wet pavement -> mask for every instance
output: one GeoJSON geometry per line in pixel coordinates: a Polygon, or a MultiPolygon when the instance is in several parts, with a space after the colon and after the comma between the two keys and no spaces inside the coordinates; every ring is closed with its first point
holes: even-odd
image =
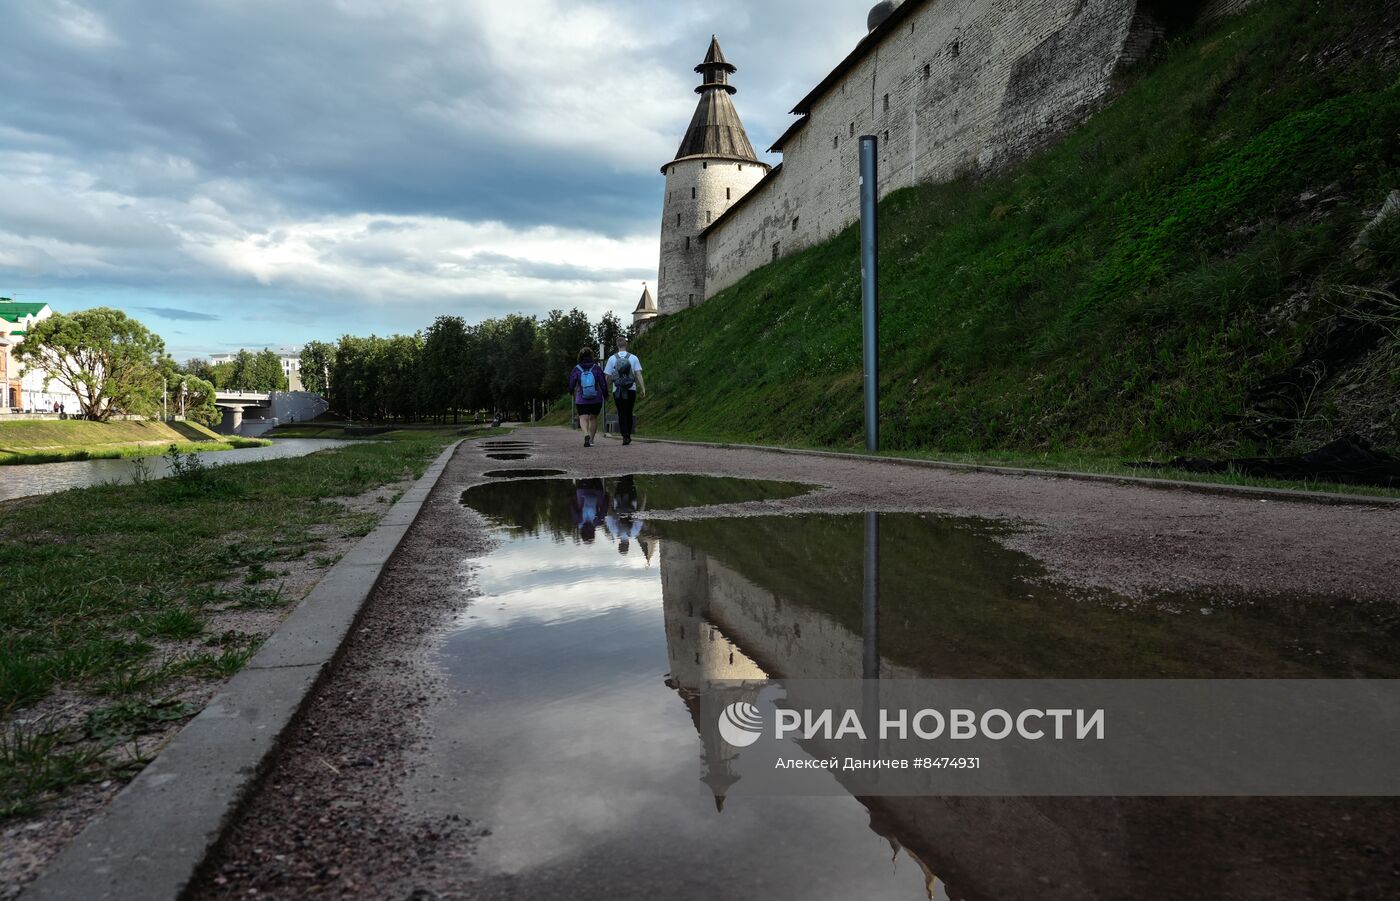
{"type": "MultiPolygon", "coordinates": [[[[453,583],[470,585],[471,599],[443,586],[431,589],[442,614],[428,621],[413,662],[391,648],[376,658],[373,617],[332,704],[311,714],[305,732],[238,833],[207,896],[300,896],[319,886],[353,896],[443,898],[1241,898],[1400,897],[1400,804],[1392,800],[858,798],[733,797],[732,750],[698,727],[696,696],[713,679],[858,678],[872,667],[861,566],[868,538],[865,515],[811,511],[832,493],[799,482],[659,474],[540,477],[538,469],[480,473],[488,446],[461,454],[454,475],[467,490],[444,486],[423,529],[438,537],[437,560],[462,547],[453,583]],[[395,719],[386,732],[415,735],[389,752],[346,747],[345,724],[328,721],[329,711],[377,707],[371,673],[388,667],[425,673],[409,722],[395,719]],[[315,867],[317,817],[342,861],[374,852],[343,837],[343,823],[422,852],[412,873],[398,865],[315,867]],[[392,812],[386,823],[326,818],[327,805],[358,811],[372,796],[392,812]],[[443,534],[457,505],[459,537],[443,534]]],[[[1149,600],[1067,580],[1017,544],[1023,525],[959,512],[890,512],[878,516],[880,638],[873,662],[884,678],[1395,678],[1400,668],[1400,616],[1394,602],[1322,592],[1157,591],[1149,600]]],[[[535,449],[551,464],[559,455],[547,446],[535,449]]]]}

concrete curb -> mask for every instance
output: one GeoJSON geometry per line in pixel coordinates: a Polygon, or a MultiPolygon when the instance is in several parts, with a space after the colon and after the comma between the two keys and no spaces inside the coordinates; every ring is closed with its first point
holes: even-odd
{"type": "Polygon", "coordinates": [[[24,899],[120,899],[124,901],[173,901],[189,889],[197,872],[260,779],[283,738],[333,664],[381,576],[462,441],[447,449],[400,499],[372,533],[365,537],[324,577],[252,659],[95,820],[66,847],[20,897],[24,899]]]}
{"type": "Polygon", "coordinates": [[[731,443],[722,443],[634,437],[633,441],[651,443],[766,452],[787,455],[820,457],[869,462],[884,462],[899,465],[954,471],[1114,484],[1159,490],[1182,491],[1268,501],[1320,503],[1334,505],[1400,507],[1400,499],[1362,495],[1356,495],[1249,486],[1241,486],[1133,476],[1019,468],[850,453],[731,443]]]}

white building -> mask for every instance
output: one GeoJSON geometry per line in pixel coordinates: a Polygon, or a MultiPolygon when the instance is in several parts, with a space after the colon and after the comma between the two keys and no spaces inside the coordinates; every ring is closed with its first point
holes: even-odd
{"type": "Polygon", "coordinates": [[[46,303],[20,302],[0,296],[0,415],[12,413],[50,413],[60,404],[69,415],[81,414],[81,408],[77,395],[57,381],[47,380],[48,373],[41,369],[25,368],[15,354],[33,325],[54,315],[54,311],[46,303]]]}

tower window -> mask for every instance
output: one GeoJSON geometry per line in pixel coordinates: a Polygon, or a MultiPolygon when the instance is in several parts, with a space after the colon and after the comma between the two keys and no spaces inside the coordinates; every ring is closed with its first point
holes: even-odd
{"type": "Polygon", "coordinates": [[[692,199],[696,199],[697,195],[697,189],[694,187],[692,187],[692,199]]]}
{"type": "Polygon", "coordinates": [[[833,149],[839,148],[839,136],[833,136],[833,149]]]}
{"type": "Polygon", "coordinates": [[[678,226],[681,225],[681,215],[679,212],[677,215],[677,221],[676,223],[678,226]]]}
{"type": "Polygon", "coordinates": [[[702,162],[702,169],[708,169],[708,162],[702,162]]]}
{"type": "Polygon", "coordinates": [[[923,76],[925,80],[929,79],[931,76],[931,65],[925,64],[923,68],[923,76]]]}
{"type": "Polygon", "coordinates": [[[709,224],[712,220],[712,211],[708,210],[706,212],[706,220],[709,224]]]}
{"type": "Polygon", "coordinates": [[[689,294],[689,302],[688,300],[689,305],[693,307],[695,302],[695,294],[691,293],[693,294],[689,294]]]}
{"type": "Polygon", "coordinates": [[[775,263],[779,259],[780,253],[780,242],[775,242],[772,246],[772,259],[775,263]]]}
{"type": "Polygon", "coordinates": [[[888,93],[883,96],[883,108],[886,113],[890,110],[890,96],[888,93]]]}
{"type": "Polygon", "coordinates": [[[849,127],[849,136],[854,138],[855,134],[855,124],[856,123],[852,122],[849,127]]]}
{"type": "Polygon", "coordinates": [[[950,44],[949,51],[952,58],[958,58],[960,55],[960,42],[956,40],[950,44]]]}
{"type": "Polygon", "coordinates": [[[890,131],[885,129],[883,137],[885,142],[888,143],[890,139],[890,131]]]}
{"type": "Polygon", "coordinates": [[[726,188],[726,199],[728,200],[732,199],[732,188],[726,188]]]}
{"type": "Polygon", "coordinates": [[[685,239],[685,249],[688,251],[691,245],[691,239],[688,235],[685,239]]]}
{"type": "Polygon", "coordinates": [[[794,217],[792,221],[792,229],[795,233],[797,231],[799,223],[799,217],[794,217]]]}
{"type": "Polygon", "coordinates": [[[738,167],[738,171],[743,171],[744,167],[744,165],[739,163],[738,167]]]}

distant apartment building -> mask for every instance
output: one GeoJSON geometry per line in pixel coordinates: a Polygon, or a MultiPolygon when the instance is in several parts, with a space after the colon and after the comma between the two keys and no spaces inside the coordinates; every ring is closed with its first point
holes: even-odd
{"type": "MultiPolygon", "coordinates": [[[[284,348],[277,351],[284,374],[288,378],[289,391],[296,392],[304,391],[305,389],[300,377],[300,356],[301,348],[284,348]]],[[[209,360],[211,365],[218,365],[233,362],[238,352],[212,355],[209,360]]],[[[254,354],[259,351],[249,351],[254,354]]]]}
{"type": "Polygon", "coordinates": [[[81,409],[76,395],[57,381],[49,381],[47,372],[40,369],[23,367],[16,355],[19,347],[34,324],[55,314],[46,303],[22,302],[0,296],[0,415],[12,413],[39,413],[52,412],[59,404],[70,414],[77,414],[81,409]]]}

